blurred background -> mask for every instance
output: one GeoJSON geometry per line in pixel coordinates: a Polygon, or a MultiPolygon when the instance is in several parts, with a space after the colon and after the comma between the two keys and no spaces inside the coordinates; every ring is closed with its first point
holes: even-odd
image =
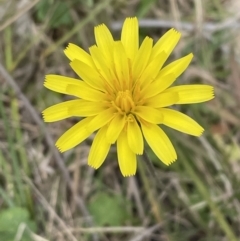
{"type": "Polygon", "coordinates": [[[132,241],[203,241],[240,240],[240,235],[240,120],[240,0],[215,0],[211,1],[197,0],[100,0],[0,0],[0,194],[0,241],[117,241],[121,240],[132,241]],[[73,118],[50,124],[44,124],[40,112],[47,107],[70,98],[43,88],[45,74],[55,74],[75,76],[63,51],[69,42],[74,43],[87,50],[94,42],[93,27],[104,22],[111,30],[115,38],[119,40],[121,27],[124,19],[129,16],[137,16],[140,21],[140,41],[147,35],[157,40],[171,27],[177,28],[182,34],[181,40],[170,57],[172,61],[193,51],[194,59],[184,74],[177,80],[177,84],[202,83],[215,86],[215,100],[200,104],[179,106],[180,110],[197,120],[205,129],[203,136],[199,138],[189,136],[164,127],[177,150],[178,160],[168,167],[161,163],[149,149],[148,154],[154,166],[157,177],[157,181],[148,170],[145,160],[139,157],[137,175],[130,178],[123,178],[120,173],[114,145],[100,170],[96,171],[87,165],[87,158],[93,136],[72,150],[60,155],[54,146],[56,139],[79,119],[73,118]]]}

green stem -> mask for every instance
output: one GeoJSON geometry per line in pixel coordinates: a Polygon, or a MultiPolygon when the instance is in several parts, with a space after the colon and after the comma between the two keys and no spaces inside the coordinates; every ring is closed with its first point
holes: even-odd
{"type": "MultiPolygon", "coordinates": [[[[15,131],[14,135],[16,138],[16,143],[24,143],[23,137],[22,136],[20,118],[19,114],[18,103],[16,99],[14,99],[11,104],[12,110],[12,120],[14,120],[15,124],[14,133],[15,131]]],[[[29,177],[31,173],[30,170],[29,164],[25,148],[24,149],[25,146],[20,144],[17,150],[17,151],[19,155],[21,169],[19,171],[20,173],[23,167],[23,172],[29,177]]],[[[24,192],[27,204],[32,213],[33,211],[33,204],[31,196],[31,190],[29,186],[27,185],[23,185],[24,190],[23,188],[22,192],[24,192]]]]}
{"type": "Polygon", "coordinates": [[[93,18],[110,4],[111,0],[105,0],[105,1],[95,7],[87,17],[81,21],[72,29],[60,39],[55,43],[49,46],[44,52],[41,57],[41,58],[45,58],[57,49],[59,48],[75,34],[80,31],[83,26],[84,26],[93,19],[93,18]]]}
{"type": "Polygon", "coordinates": [[[10,70],[12,63],[12,32],[11,27],[7,27],[4,31],[4,35],[5,49],[5,63],[7,70],[10,70]]]}
{"type": "Polygon", "coordinates": [[[6,133],[9,151],[9,155],[11,159],[13,175],[14,177],[14,188],[15,186],[14,194],[16,201],[19,205],[23,205],[21,204],[25,203],[25,199],[24,195],[22,191],[23,189],[23,185],[20,172],[20,168],[18,162],[18,157],[16,151],[14,140],[14,133],[10,125],[6,111],[4,106],[3,105],[2,101],[0,101],[0,116],[3,120],[4,125],[4,129],[6,133]]]}
{"type": "MultiPolygon", "coordinates": [[[[171,241],[172,239],[168,230],[168,226],[167,225],[163,225],[164,220],[164,215],[162,211],[161,203],[157,200],[157,194],[154,188],[154,184],[151,188],[151,183],[149,178],[148,178],[144,169],[143,166],[142,162],[139,162],[139,166],[140,172],[144,186],[145,189],[150,203],[152,207],[152,210],[156,220],[164,226],[162,227],[165,229],[167,238],[168,241],[171,241]]],[[[149,173],[152,178],[152,183],[159,185],[162,189],[163,191],[163,185],[159,179],[157,175],[154,167],[145,150],[142,156],[147,167],[149,173]]]]}

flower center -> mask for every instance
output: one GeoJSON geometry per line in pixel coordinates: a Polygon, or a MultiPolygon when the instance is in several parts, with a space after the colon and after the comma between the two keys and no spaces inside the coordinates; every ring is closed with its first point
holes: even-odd
{"type": "Polygon", "coordinates": [[[131,112],[134,109],[135,105],[134,101],[133,100],[131,92],[128,90],[124,90],[126,91],[120,91],[118,92],[115,100],[113,102],[112,100],[112,105],[121,113],[125,113],[127,114],[131,112]]]}

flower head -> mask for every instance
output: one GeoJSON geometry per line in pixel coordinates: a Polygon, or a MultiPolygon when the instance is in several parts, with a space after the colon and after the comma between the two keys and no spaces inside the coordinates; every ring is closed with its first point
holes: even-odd
{"type": "Polygon", "coordinates": [[[193,57],[191,53],[163,67],[165,62],[180,39],[180,33],[173,28],[168,31],[153,46],[153,39],[149,37],[145,38],[139,48],[138,18],[127,18],[122,27],[121,40],[115,42],[107,27],[103,24],[94,28],[96,44],[89,48],[89,54],[75,44],[69,44],[64,52],[70,60],[70,66],[82,80],[56,75],[47,75],[44,86],[52,91],[74,96],[79,98],[49,107],[42,112],[45,122],[58,121],[72,116],[84,118],[59,137],[56,143],[57,148],[62,152],[69,150],[83,141],[93,133],[97,131],[91,147],[87,163],[94,168],[100,167],[107,155],[112,144],[116,143],[118,159],[121,172],[124,176],[130,176],[135,174],[137,165],[136,155],[142,155],[144,148],[144,138],[158,158],[167,166],[178,158],[171,142],[159,125],[163,124],[179,131],[196,136],[200,136],[204,129],[192,119],[184,114],[168,107],[174,104],[184,104],[204,102],[214,98],[213,87],[206,85],[185,85],[170,87],[173,83],[185,70],[193,57]]]}

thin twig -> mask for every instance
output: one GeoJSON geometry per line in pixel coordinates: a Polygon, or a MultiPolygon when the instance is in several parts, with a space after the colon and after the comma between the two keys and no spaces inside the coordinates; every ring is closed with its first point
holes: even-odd
{"type": "Polygon", "coordinates": [[[28,5],[23,7],[17,11],[16,10],[16,15],[15,15],[7,20],[6,22],[1,25],[0,26],[0,32],[5,29],[5,28],[13,23],[17,20],[23,15],[36,5],[40,0],[37,0],[33,1],[34,2],[28,4],[28,5]]]}
{"type": "Polygon", "coordinates": [[[76,233],[80,232],[81,233],[137,233],[142,232],[146,229],[143,227],[137,227],[131,226],[128,226],[124,227],[100,227],[82,228],[83,227],[75,228],[70,228],[71,232],[76,233]]]}
{"type": "MultiPolygon", "coordinates": [[[[72,185],[72,183],[69,172],[65,166],[63,158],[55,147],[54,142],[52,138],[38,114],[25,95],[24,95],[14,79],[13,79],[1,64],[0,65],[0,74],[7,82],[12,88],[15,92],[18,97],[22,100],[27,110],[28,110],[36,124],[38,125],[43,133],[47,143],[50,148],[52,149],[53,155],[55,157],[56,163],[59,169],[60,169],[69,189],[70,189],[80,210],[84,216],[89,218],[91,216],[90,215],[83,200],[83,199],[78,196],[74,195],[74,189],[72,185]]],[[[98,239],[97,235],[93,234],[94,240],[97,241],[98,239]]],[[[89,225],[92,226],[92,221],[89,221],[89,225]]]]}
{"type": "Polygon", "coordinates": [[[159,224],[157,224],[145,230],[141,233],[134,237],[129,240],[130,241],[139,241],[146,240],[147,236],[148,237],[154,232],[162,226],[159,224]]]}
{"type": "Polygon", "coordinates": [[[49,212],[50,216],[52,216],[59,225],[59,226],[62,230],[62,232],[66,233],[73,241],[77,241],[76,237],[73,235],[71,230],[65,223],[58,215],[53,208],[47,201],[41,193],[35,186],[27,176],[24,176],[24,178],[30,187],[31,187],[38,198],[38,199],[44,208],[49,212]]]}
{"type": "MultiPolygon", "coordinates": [[[[178,27],[179,30],[183,30],[192,31],[196,29],[197,29],[197,27],[194,23],[188,22],[180,22],[176,27],[176,21],[170,20],[166,20],[146,19],[141,19],[143,20],[139,20],[139,24],[140,28],[167,28],[178,27]]],[[[214,32],[229,28],[235,29],[240,28],[240,23],[238,22],[239,16],[240,15],[238,15],[233,18],[223,22],[218,23],[214,23],[206,22],[208,23],[203,23],[202,27],[203,31],[206,31],[214,33],[214,32]]],[[[116,21],[111,24],[111,29],[115,31],[121,29],[122,27],[122,21],[116,21]]]]}

